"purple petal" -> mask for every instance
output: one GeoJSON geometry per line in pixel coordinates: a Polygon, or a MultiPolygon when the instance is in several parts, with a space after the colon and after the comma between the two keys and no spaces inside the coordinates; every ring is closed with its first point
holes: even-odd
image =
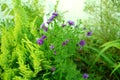
{"type": "Polygon", "coordinates": [[[92,31],[91,31],[87,33],[87,36],[91,36],[92,35],[92,31]]]}
{"type": "Polygon", "coordinates": [[[85,79],[89,77],[89,75],[85,73],[83,74],[83,78],[85,78],[85,79]]]}
{"type": "Polygon", "coordinates": [[[44,43],[43,39],[39,38],[37,41],[38,44],[41,45],[44,43]]]}
{"type": "Polygon", "coordinates": [[[58,14],[59,13],[56,12],[52,13],[52,15],[58,16],[58,14]]]}
{"type": "Polygon", "coordinates": [[[49,19],[49,22],[52,22],[54,20],[55,16],[56,15],[52,15],[49,19]]]}
{"type": "Polygon", "coordinates": [[[81,45],[79,46],[84,46],[85,45],[85,41],[83,40],[81,40],[79,44],[81,45]]]}
{"type": "Polygon", "coordinates": [[[45,23],[42,23],[40,27],[43,28],[45,27],[45,23]]]}
{"type": "Polygon", "coordinates": [[[68,23],[70,25],[74,25],[74,21],[69,20],[68,23]]]}
{"type": "Polygon", "coordinates": [[[44,39],[48,36],[43,35],[41,39],[44,39]]]}
{"type": "Polygon", "coordinates": [[[44,31],[47,32],[48,30],[47,26],[46,28],[45,26],[44,31]]]}

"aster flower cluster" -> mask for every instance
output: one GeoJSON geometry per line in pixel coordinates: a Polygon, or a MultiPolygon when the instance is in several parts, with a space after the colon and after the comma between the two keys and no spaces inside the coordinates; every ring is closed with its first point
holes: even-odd
{"type": "MultiPolygon", "coordinates": [[[[75,26],[75,28],[78,28],[78,25],[75,25],[74,21],[70,20],[68,21],[66,22],[68,23],[64,23],[60,26],[64,27],[68,25],[71,26],[75,26]]],[[[53,13],[52,14],[52,15],[48,20],[46,23],[49,25],[58,15],[58,14],[59,13],[55,12],[53,13]]],[[[44,35],[42,35],[42,37],[37,40],[37,42],[40,46],[41,45],[45,42],[43,41],[48,37],[44,35]]],[[[80,40],[76,45],[76,46],[80,46],[81,48],[85,46],[86,45],[86,41],[84,40],[80,40]]],[[[56,48],[52,43],[51,45],[50,43],[49,48],[53,53],[54,54],[56,55],[56,51],[55,48],[56,48]]],[[[64,40],[66,41],[61,42],[61,45],[62,47],[65,46],[70,43],[71,40],[69,39],[64,40]]],[[[43,28],[46,33],[48,31],[48,27],[45,26],[45,23],[42,23],[41,26],[42,30],[43,28]]],[[[83,78],[86,79],[90,76],[89,75],[85,73],[84,75],[83,73],[83,78]]],[[[88,31],[90,32],[86,32],[88,33],[85,35],[90,36],[92,35],[92,31],[88,31]]],[[[51,70],[53,73],[56,69],[54,65],[51,69],[51,70]]]]}
{"type": "MultiPolygon", "coordinates": [[[[47,24],[48,24],[54,20],[54,18],[58,16],[58,14],[59,13],[55,12],[51,14],[53,15],[48,19],[47,24]]],[[[85,40],[81,40],[78,45],[77,43],[76,46],[80,46],[79,45],[82,47],[86,44],[85,40]]],[[[70,26],[71,26],[75,25],[74,21],[70,20],[67,22],[70,26]]],[[[42,23],[41,26],[42,29],[43,27],[44,31],[45,31],[49,30],[47,29],[49,28],[45,27],[45,23],[42,23]]],[[[43,42],[43,39],[39,38],[41,39],[38,39],[38,44],[41,44],[39,45],[43,44],[44,40],[43,42]]],[[[68,40],[64,41],[63,40],[62,46],[64,46],[70,41],[68,40]]],[[[85,35],[90,36],[92,35],[92,31],[88,31],[90,32],[86,32],[88,33],[85,35]]],[[[50,45],[50,48],[51,50],[55,48],[54,47],[53,45],[50,45]]],[[[63,22],[62,27],[65,27],[67,25],[64,23],[63,22]]]]}
{"type": "MultiPolygon", "coordinates": [[[[74,21],[70,20],[68,21],[67,22],[69,26],[74,26],[75,25],[74,21]]],[[[64,23],[60,26],[65,27],[67,25],[64,23]]]]}
{"type": "MultiPolygon", "coordinates": [[[[57,11],[56,13],[55,11],[53,14],[52,12],[52,15],[48,20],[46,23],[49,24],[54,20],[54,17],[55,19],[58,15],[57,11]]],[[[41,26],[42,30],[43,28],[46,33],[48,30],[48,29],[45,25],[45,23],[42,23],[41,26]]]]}
{"type": "Polygon", "coordinates": [[[51,14],[53,15],[48,19],[47,24],[50,24],[54,19],[54,18],[58,16],[58,14],[59,13],[55,12],[51,14]]]}
{"type": "MultiPolygon", "coordinates": [[[[57,12],[53,12],[51,17],[48,19],[46,23],[49,24],[58,16],[58,13],[57,12]]],[[[42,38],[39,38],[37,42],[40,46],[41,45],[44,43],[44,39],[46,38],[46,36],[42,36],[42,38]],[[44,37],[45,37],[45,38],[44,38],[44,37]]],[[[45,26],[45,23],[42,23],[41,26],[42,30],[43,28],[46,33],[48,31],[48,27],[45,26]]],[[[54,49],[54,45],[50,45],[50,50],[53,50],[54,49]]],[[[54,51],[54,54],[56,54],[56,51],[54,51]]]]}
{"type": "MultiPolygon", "coordinates": [[[[48,19],[47,24],[51,23],[54,19],[54,18],[58,16],[58,14],[59,13],[55,12],[51,14],[53,15],[48,19]]],[[[85,40],[81,40],[78,45],[77,43],[76,46],[80,46],[79,45],[82,47],[86,44],[85,40]]],[[[66,23],[69,23],[67,24],[71,26],[75,25],[74,21],[70,20],[66,23]]],[[[45,27],[45,23],[42,23],[41,26],[42,29],[43,27],[44,31],[45,31],[49,30],[47,29],[49,28],[45,27]]],[[[38,39],[38,44],[42,45],[44,41],[44,39],[40,39],[42,38],[38,39]]],[[[63,40],[62,46],[64,46],[70,41],[68,40],[64,41],[63,40]]],[[[92,31],[88,31],[90,32],[87,32],[87,36],[91,36],[92,35],[92,31]]],[[[53,45],[50,45],[50,48],[51,50],[55,48],[54,47],[53,45]]],[[[63,22],[62,27],[65,27],[67,25],[64,23],[63,22]]]]}

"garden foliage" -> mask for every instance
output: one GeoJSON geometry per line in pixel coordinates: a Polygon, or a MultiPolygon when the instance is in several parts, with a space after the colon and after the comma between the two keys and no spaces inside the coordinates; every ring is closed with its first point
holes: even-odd
{"type": "MultiPolygon", "coordinates": [[[[2,32],[1,37],[1,47],[0,62],[1,60],[0,67],[0,79],[5,80],[64,80],[81,80],[85,78],[88,78],[88,74],[84,74],[84,78],[82,75],[84,72],[81,73],[81,71],[77,69],[77,65],[75,62],[78,53],[77,50],[82,49],[80,50],[84,49],[84,45],[87,43],[82,39],[82,34],[85,34],[85,31],[78,25],[71,20],[67,22],[63,22],[65,21],[61,18],[62,13],[61,15],[57,12],[51,13],[50,18],[49,17],[47,22],[44,22],[42,18],[44,14],[45,13],[41,12],[37,6],[37,0],[35,1],[34,8],[28,6],[21,3],[21,0],[14,0],[12,1],[13,7],[13,24],[6,26],[3,21],[2,25],[1,32],[2,32]]],[[[42,8],[40,8],[41,10],[42,12],[42,8]]],[[[88,34],[91,35],[91,33],[88,34]]]]}
{"type": "Polygon", "coordinates": [[[43,17],[45,16],[44,11],[44,6],[37,0],[30,0],[33,2],[29,4],[29,0],[27,3],[23,3],[22,0],[12,0],[11,8],[6,4],[0,4],[1,10],[6,12],[6,8],[11,11],[6,13],[13,18],[7,18],[0,22],[0,80],[86,80],[119,80],[120,70],[120,61],[119,56],[120,48],[119,29],[120,31],[119,25],[119,21],[118,16],[119,8],[117,8],[119,5],[119,0],[106,0],[101,0],[101,2],[96,2],[98,1],[91,0],[86,3],[85,11],[89,13],[90,18],[82,23],[79,20],[75,23],[73,20],[65,21],[62,12],[61,14],[57,8],[59,0],[55,6],[55,10],[46,15],[47,17],[44,21],[43,17]],[[95,4],[89,3],[93,1],[95,4]]]}
{"type": "Polygon", "coordinates": [[[89,43],[89,48],[90,48],[94,51],[87,51],[86,49],[86,52],[95,53],[97,54],[92,56],[97,56],[93,59],[95,59],[93,62],[92,68],[98,70],[98,68],[101,68],[99,72],[99,75],[103,74],[102,77],[102,79],[117,80],[119,80],[120,71],[119,68],[119,62],[120,44],[119,40],[120,38],[120,21],[119,16],[120,8],[120,1],[118,0],[98,0],[100,1],[92,0],[88,0],[90,1],[86,1],[86,5],[84,10],[88,13],[89,17],[89,19],[85,20],[85,26],[91,29],[95,33],[92,35],[94,35],[93,39],[89,43]],[[95,68],[95,66],[100,66],[97,68],[95,68]],[[103,69],[103,73],[102,71],[103,69]]]}
{"type": "MultiPolygon", "coordinates": [[[[43,75],[46,71],[46,74],[48,69],[49,71],[50,67],[49,63],[46,59],[42,50],[41,52],[41,47],[38,45],[34,43],[36,43],[36,39],[34,34],[32,30],[32,29],[34,25],[33,25],[35,21],[34,20],[30,22],[28,15],[26,13],[25,9],[22,7],[21,2],[20,0],[13,0],[14,12],[14,19],[15,25],[12,26],[14,27],[6,28],[7,27],[2,28],[1,46],[0,63],[0,79],[5,80],[31,80],[39,78],[39,79],[43,79],[43,75]],[[41,73],[43,74],[40,74],[41,73]]],[[[41,18],[42,20],[42,17],[41,18]]]]}

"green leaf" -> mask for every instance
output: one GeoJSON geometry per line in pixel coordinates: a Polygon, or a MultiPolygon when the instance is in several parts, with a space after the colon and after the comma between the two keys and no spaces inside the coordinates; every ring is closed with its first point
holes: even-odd
{"type": "Polygon", "coordinates": [[[110,76],[116,71],[120,68],[120,61],[119,64],[114,66],[115,67],[112,71],[110,75],[110,76]]]}

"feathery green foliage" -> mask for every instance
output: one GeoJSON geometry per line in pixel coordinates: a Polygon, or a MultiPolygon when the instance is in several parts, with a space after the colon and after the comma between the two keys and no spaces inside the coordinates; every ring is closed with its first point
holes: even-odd
{"type": "Polygon", "coordinates": [[[42,79],[44,73],[48,73],[46,71],[50,69],[51,68],[49,62],[45,59],[44,54],[43,50],[42,52],[40,46],[36,45],[36,40],[32,34],[29,28],[31,27],[30,24],[31,23],[28,19],[27,15],[24,8],[22,6],[20,0],[13,0],[14,8],[15,20],[14,18],[15,23],[15,27],[12,27],[8,29],[7,28],[3,28],[2,30],[1,45],[0,64],[0,75],[1,73],[0,79],[5,80],[29,80],[42,79]],[[42,75],[40,73],[42,72],[42,75]],[[43,72],[41,71],[45,71],[43,72]]]}

